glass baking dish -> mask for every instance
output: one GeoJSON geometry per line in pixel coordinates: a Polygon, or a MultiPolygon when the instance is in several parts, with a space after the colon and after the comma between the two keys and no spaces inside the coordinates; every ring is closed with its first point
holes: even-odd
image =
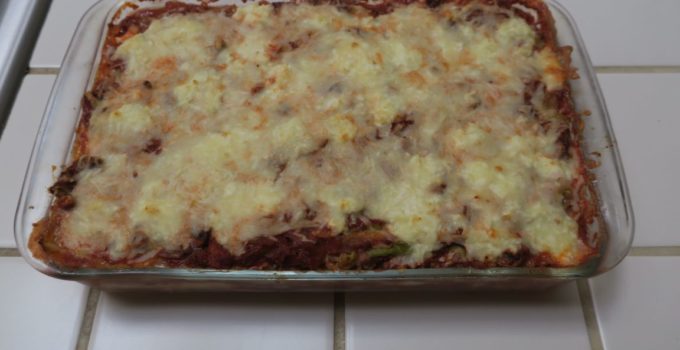
{"type": "MultiPolygon", "coordinates": [[[[161,6],[165,1],[148,2],[124,0],[102,0],[92,7],[82,18],[74,35],[49,99],[32,152],[15,218],[15,236],[20,252],[33,267],[50,276],[77,281],[104,289],[240,290],[274,291],[279,290],[304,290],[455,289],[538,289],[577,279],[591,277],[612,269],[626,256],[632,243],[634,226],[632,208],[619,152],[602,94],[584,45],[572,18],[560,4],[551,0],[546,1],[554,17],[560,44],[574,47],[572,61],[581,78],[571,82],[575,104],[578,111],[591,111],[584,119],[584,155],[589,156],[597,153],[599,166],[592,170],[601,213],[601,221],[592,229],[601,232],[600,256],[584,265],[573,268],[491,268],[487,269],[455,268],[372,271],[318,272],[187,269],[183,268],[111,269],[62,269],[44,263],[34,257],[28,248],[28,241],[34,224],[46,214],[51,201],[47,188],[54,182],[60,165],[69,163],[69,154],[80,112],[81,99],[92,83],[107,25],[124,3],[134,2],[143,7],[161,6]]],[[[235,0],[225,0],[214,3],[218,5],[242,3],[235,0]]]]}

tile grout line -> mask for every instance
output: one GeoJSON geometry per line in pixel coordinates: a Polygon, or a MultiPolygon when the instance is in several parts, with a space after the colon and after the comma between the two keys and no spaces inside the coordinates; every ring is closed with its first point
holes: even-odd
{"type": "Polygon", "coordinates": [[[28,70],[28,74],[37,75],[55,75],[59,73],[60,68],[56,67],[30,67],[28,70]]]}
{"type": "Polygon", "coordinates": [[[652,247],[633,247],[630,252],[628,256],[655,256],[659,257],[668,256],[680,256],[680,246],[654,246],[652,247]]]}
{"type": "Polygon", "coordinates": [[[17,257],[21,256],[21,255],[18,249],[16,248],[0,248],[0,257],[17,257]]]}
{"type": "Polygon", "coordinates": [[[584,318],[591,347],[591,350],[604,350],[601,332],[599,326],[596,313],[594,307],[593,300],[588,281],[586,280],[579,280],[577,283],[578,292],[584,318]]]}
{"type": "Polygon", "coordinates": [[[345,320],[345,293],[340,292],[336,292],[333,299],[334,301],[333,333],[333,350],[346,350],[346,334],[345,329],[346,325],[345,320]]]}
{"type": "Polygon", "coordinates": [[[78,336],[75,350],[86,350],[88,349],[92,331],[93,324],[99,299],[100,293],[99,289],[93,288],[91,287],[88,292],[84,313],[78,336]]]}
{"type": "Polygon", "coordinates": [[[611,73],[680,73],[680,66],[594,66],[595,72],[604,74],[611,73]]]}

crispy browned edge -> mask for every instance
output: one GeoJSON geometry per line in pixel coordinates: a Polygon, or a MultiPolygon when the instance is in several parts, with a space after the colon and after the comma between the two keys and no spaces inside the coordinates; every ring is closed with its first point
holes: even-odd
{"type": "MultiPolygon", "coordinates": [[[[394,236],[379,233],[371,224],[381,225],[380,219],[360,218],[359,222],[368,220],[369,225],[359,225],[351,235],[330,236],[324,227],[277,234],[275,240],[260,238],[247,243],[245,254],[235,257],[210,237],[210,232],[200,234],[185,253],[165,255],[161,253],[143,262],[112,261],[105,255],[80,257],[60,246],[54,235],[69,204],[59,203],[61,198],[55,198],[46,217],[35,224],[29,243],[29,248],[35,257],[48,263],[67,268],[89,267],[94,268],[140,268],[153,266],[219,268],[238,268],[268,270],[324,270],[406,268],[395,264],[384,258],[365,258],[366,250],[376,246],[383,247],[395,244],[394,236]],[[342,265],[345,254],[357,252],[364,253],[363,259],[348,268],[342,265]],[[311,245],[295,239],[300,235],[314,235],[317,240],[311,245]],[[290,255],[291,250],[303,252],[291,260],[285,256],[276,258],[278,254],[290,255]],[[338,260],[331,264],[327,261],[332,251],[338,260]],[[264,254],[274,258],[261,260],[264,254]],[[254,244],[256,249],[249,249],[254,244]]],[[[549,95],[561,115],[571,121],[571,130],[561,142],[572,151],[570,155],[578,158],[580,175],[588,183],[577,188],[578,193],[574,197],[578,199],[580,211],[569,213],[577,217],[580,239],[591,251],[581,260],[581,264],[596,256],[603,233],[588,238],[587,227],[599,217],[596,193],[592,187],[592,176],[586,167],[580,144],[583,124],[579,114],[575,111],[568,79],[578,79],[577,74],[571,66],[571,47],[558,47],[554,20],[543,0],[390,0],[377,4],[370,4],[361,0],[295,0],[291,3],[329,4],[341,7],[362,6],[376,16],[390,12],[394,7],[418,3],[434,8],[449,1],[461,7],[473,3],[510,9],[530,23],[540,36],[542,47],[547,47],[557,53],[561,62],[561,72],[566,80],[562,89],[549,95]],[[535,17],[521,8],[535,11],[535,17]]],[[[101,99],[111,84],[115,84],[114,73],[125,68],[123,63],[112,59],[111,54],[124,40],[146,29],[151,20],[171,14],[212,11],[232,15],[237,8],[233,6],[210,7],[209,1],[198,5],[189,5],[178,2],[169,2],[163,8],[139,10],[121,19],[124,10],[136,9],[136,5],[129,3],[123,5],[109,24],[93,86],[83,97],[81,117],[76,130],[76,138],[71,154],[74,164],[62,171],[62,176],[82,168],[83,158],[87,166],[94,162],[87,155],[89,121],[94,103],[101,99]]],[[[501,267],[560,267],[546,254],[533,254],[526,247],[515,253],[507,253],[495,260],[473,261],[456,259],[461,246],[454,243],[444,246],[418,267],[469,267],[478,268],[501,267]]]]}

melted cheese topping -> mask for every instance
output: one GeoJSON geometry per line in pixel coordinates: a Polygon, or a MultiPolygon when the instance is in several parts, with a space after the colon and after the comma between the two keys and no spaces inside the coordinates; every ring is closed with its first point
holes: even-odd
{"type": "Polygon", "coordinates": [[[347,214],[359,212],[387,223],[386,229],[412,248],[402,262],[417,265],[445,242],[463,239],[469,258],[482,261],[527,247],[533,252],[548,254],[565,266],[578,261],[580,244],[575,221],[563,210],[560,193],[577,175],[577,161],[561,159],[557,140],[560,123],[555,111],[537,103],[538,114],[554,122],[547,129],[527,111],[523,93],[527,81],[541,80],[548,90],[560,88],[565,81],[556,57],[550,50],[535,51],[537,36],[522,18],[485,15],[474,21],[463,20],[474,8],[459,8],[448,3],[433,11],[421,5],[404,6],[377,18],[358,8],[353,15],[328,5],[285,5],[276,14],[271,6],[251,4],[241,6],[231,18],[211,13],[172,15],[154,21],[147,30],[126,40],[113,55],[126,64],[115,91],[110,91],[93,111],[89,133],[89,153],[104,158],[104,167],[81,172],[74,196],[78,205],[63,218],[63,244],[92,252],[105,250],[113,259],[132,257],[141,240],[149,249],[182,250],[198,232],[210,229],[217,241],[237,255],[249,239],[312,224],[329,227],[334,234],[344,233],[347,214]],[[151,139],[162,140],[159,155],[142,151],[151,139]],[[309,207],[318,213],[311,224],[302,213],[309,207]]]}

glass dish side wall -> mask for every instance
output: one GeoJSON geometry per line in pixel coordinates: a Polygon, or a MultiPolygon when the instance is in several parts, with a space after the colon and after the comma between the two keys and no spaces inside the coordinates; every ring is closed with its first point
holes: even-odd
{"type": "Polygon", "coordinates": [[[605,225],[606,235],[601,248],[602,259],[598,267],[598,274],[612,269],[627,255],[632,245],[634,234],[634,219],[632,206],[619,150],[603,95],[584,43],[574,21],[565,8],[556,1],[549,1],[548,3],[554,16],[560,45],[568,45],[574,48],[572,55],[572,65],[576,68],[580,78],[571,82],[574,100],[578,113],[587,111],[591,114],[583,117],[584,124],[583,137],[585,147],[583,155],[600,165],[591,170],[599,198],[599,208],[605,225]]]}
{"type": "Polygon", "coordinates": [[[114,11],[120,1],[116,0],[102,0],[91,7],[80,20],[61,65],[60,70],[51,92],[35,141],[25,176],[14,222],[16,243],[21,253],[33,267],[44,273],[52,275],[59,274],[57,270],[34,258],[28,248],[29,239],[34,224],[45,216],[52,199],[46,189],[54,183],[59,173],[59,167],[69,161],[69,155],[75,129],[80,116],[82,97],[88,86],[93,72],[110,12],[114,11]]]}
{"type": "MultiPolygon", "coordinates": [[[[105,288],[145,288],[160,289],[164,287],[196,289],[267,290],[275,286],[277,290],[377,289],[415,287],[419,288],[466,287],[487,289],[495,287],[508,288],[512,286],[533,289],[577,278],[589,277],[613,268],[629,251],[633,234],[632,210],[620,158],[604,101],[591,64],[572,19],[560,5],[553,1],[547,1],[555,19],[560,45],[574,46],[573,64],[582,78],[571,82],[577,111],[589,110],[592,114],[584,119],[584,152],[588,157],[593,151],[602,154],[597,160],[601,165],[593,170],[603,221],[607,234],[601,249],[602,257],[583,266],[559,269],[497,268],[479,270],[466,268],[422,269],[400,271],[324,272],[223,271],[161,268],[133,270],[110,270],[82,269],[65,271],[46,264],[32,256],[28,244],[33,225],[45,215],[52,199],[47,190],[58,175],[58,165],[67,164],[75,128],[79,119],[81,98],[92,82],[107,24],[122,4],[131,1],[102,0],[91,8],[80,22],[67,53],[47,106],[31,156],[15,218],[15,235],[20,252],[34,268],[51,276],[75,280],[105,288]]],[[[144,7],[155,6],[146,2],[132,1],[144,7]]],[[[241,2],[228,0],[215,3],[219,5],[241,2]]]]}

